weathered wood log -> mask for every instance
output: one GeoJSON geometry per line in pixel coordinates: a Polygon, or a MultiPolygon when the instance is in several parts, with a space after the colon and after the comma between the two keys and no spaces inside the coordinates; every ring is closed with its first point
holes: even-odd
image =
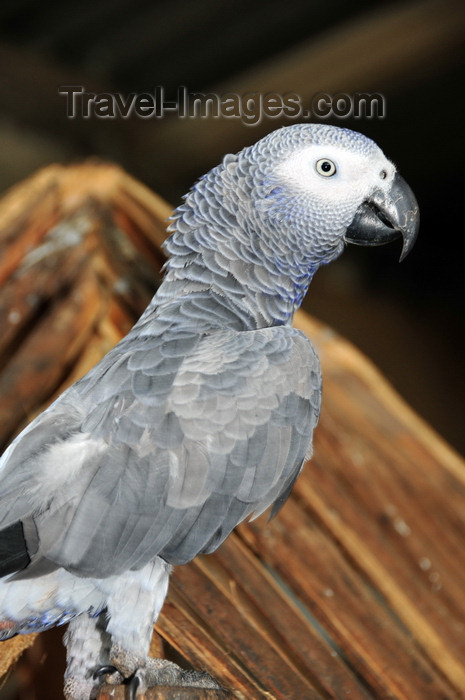
{"type": "MultiPolygon", "coordinates": [[[[165,655],[211,673],[229,691],[225,697],[299,699],[334,698],[417,700],[465,698],[465,557],[462,550],[465,532],[465,463],[419,418],[415,415],[365,357],[336,333],[300,312],[295,323],[310,336],[322,360],[324,379],[323,410],[315,438],[315,455],[299,478],[288,503],[271,523],[264,517],[240,526],[217,552],[174,570],[167,602],[156,626],[165,655]]],[[[15,189],[0,202],[0,322],[0,437],[4,445],[32,416],[66,386],[88,370],[131,326],[156,288],[164,258],[161,249],[169,206],[114,166],[92,163],[70,168],[50,167],[15,189]]],[[[0,645],[0,674],[5,674],[31,637],[18,637],[0,645]]],[[[211,691],[160,688],[147,691],[146,698],[194,698],[221,697],[211,691]]],[[[100,699],[124,697],[124,687],[101,688],[100,699]]]]}

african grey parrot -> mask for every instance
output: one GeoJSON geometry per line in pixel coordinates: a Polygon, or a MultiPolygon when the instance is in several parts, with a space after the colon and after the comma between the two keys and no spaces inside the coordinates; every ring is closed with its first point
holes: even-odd
{"type": "Polygon", "coordinates": [[[272,506],[274,514],[284,503],[306,458],[311,455],[313,434],[320,408],[321,379],[318,358],[308,339],[290,324],[317,268],[339,256],[346,242],[375,246],[403,236],[403,256],[411,249],[418,231],[418,207],[411,190],[374,142],[358,133],[324,124],[283,127],[236,154],[228,156],[195,184],[172,218],[166,248],[169,258],[163,283],[134,328],[90,372],[67,390],[16,438],[0,459],[0,635],[2,639],[70,622],[65,636],[68,658],[64,694],[71,700],[94,698],[105,673],[113,683],[133,675],[132,694],[156,683],[215,684],[199,672],[183,672],[170,662],[147,659],[153,625],[165,600],[171,567],[216,549],[238,523],[272,506]]]}

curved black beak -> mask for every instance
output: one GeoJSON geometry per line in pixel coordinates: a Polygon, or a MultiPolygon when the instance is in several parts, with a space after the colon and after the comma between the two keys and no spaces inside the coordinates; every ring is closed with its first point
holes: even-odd
{"type": "Polygon", "coordinates": [[[415,197],[410,187],[400,175],[396,174],[391,187],[389,191],[376,190],[369,199],[360,205],[351,224],[348,228],[345,237],[347,242],[365,246],[374,246],[386,244],[403,236],[403,246],[400,261],[404,259],[414,245],[419,229],[419,208],[415,197]]]}

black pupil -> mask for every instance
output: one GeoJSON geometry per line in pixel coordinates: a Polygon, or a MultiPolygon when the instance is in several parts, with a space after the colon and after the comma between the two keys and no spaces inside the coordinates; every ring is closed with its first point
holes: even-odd
{"type": "Polygon", "coordinates": [[[332,168],[332,166],[330,162],[328,161],[324,161],[321,165],[321,169],[325,172],[329,172],[332,168]]]}

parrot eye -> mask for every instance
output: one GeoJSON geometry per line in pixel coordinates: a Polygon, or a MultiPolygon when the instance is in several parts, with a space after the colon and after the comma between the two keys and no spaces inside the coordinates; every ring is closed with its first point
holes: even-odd
{"type": "Polygon", "coordinates": [[[333,176],[336,172],[336,165],[329,159],[324,158],[318,160],[315,165],[316,171],[321,175],[325,177],[329,177],[333,176]]]}
{"type": "Polygon", "coordinates": [[[386,170],[382,170],[380,173],[380,178],[382,179],[386,179],[387,175],[387,174],[386,170]]]}

